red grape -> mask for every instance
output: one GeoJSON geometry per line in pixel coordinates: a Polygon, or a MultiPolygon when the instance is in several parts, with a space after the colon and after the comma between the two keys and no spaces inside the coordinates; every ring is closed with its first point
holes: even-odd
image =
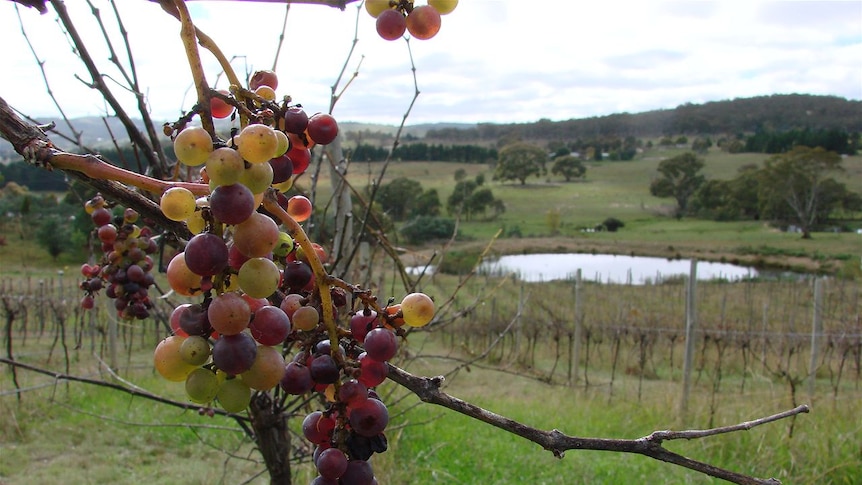
{"type": "Polygon", "coordinates": [[[215,188],[210,197],[210,207],[214,217],[218,220],[226,224],[238,224],[246,220],[255,211],[255,205],[254,196],[250,190],[242,184],[238,183],[236,184],[224,185],[215,188]]]}
{"type": "Polygon", "coordinates": [[[275,72],[268,70],[259,70],[254,73],[249,81],[249,89],[253,91],[262,86],[268,86],[274,90],[278,88],[278,78],[275,72]]]}
{"type": "Polygon", "coordinates": [[[241,333],[234,335],[223,335],[218,338],[215,343],[212,350],[212,358],[213,362],[217,368],[231,375],[238,375],[250,369],[254,363],[257,352],[257,345],[253,338],[247,333],[241,333]]]}
{"type": "Polygon", "coordinates": [[[440,14],[433,6],[427,5],[423,5],[415,8],[409,13],[406,19],[406,25],[407,29],[413,37],[422,40],[426,40],[435,36],[439,31],[441,24],[441,18],[440,14]]]}
{"type": "Polygon", "coordinates": [[[376,29],[381,38],[391,41],[402,37],[407,28],[407,22],[403,14],[399,10],[392,9],[390,10],[385,10],[377,16],[376,25],[376,29]]]}
{"type": "Polygon", "coordinates": [[[308,135],[315,144],[325,145],[331,143],[337,137],[338,131],[338,126],[334,117],[326,113],[316,113],[309,118],[307,128],[308,135]]]}
{"type": "Polygon", "coordinates": [[[387,408],[381,401],[374,399],[367,399],[366,401],[352,408],[349,413],[349,421],[352,428],[357,434],[367,437],[372,437],[376,436],[382,432],[388,423],[389,417],[387,408]]]}

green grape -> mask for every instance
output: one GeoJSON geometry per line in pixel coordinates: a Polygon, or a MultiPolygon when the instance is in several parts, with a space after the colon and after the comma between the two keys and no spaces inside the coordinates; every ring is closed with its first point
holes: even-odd
{"type": "Polygon", "coordinates": [[[160,201],[160,208],[163,214],[169,219],[176,221],[183,221],[189,218],[195,212],[196,204],[194,193],[183,187],[171,187],[162,194],[160,201]]]}
{"type": "Polygon", "coordinates": [[[174,140],[173,147],[177,160],[186,165],[191,166],[197,166],[205,163],[209,155],[213,150],[213,142],[209,133],[201,127],[192,126],[186,128],[178,134],[174,140]]]}
{"type": "Polygon", "coordinates": [[[211,354],[211,350],[207,339],[201,336],[196,335],[194,336],[190,336],[184,341],[180,347],[179,352],[182,359],[189,364],[197,366],[205,364],[208,360],[211,354]]]}
{"type": "Polygon", "coordinates": [[[289,140],[287,136],[283,131],[279,130],[275,130],[275,133],[278,139],[278,143],[276,151],[274,158],[284,155],[290,147],[289,140]]]}
{"type": "Polygon", "coordinates": [[[251,398],[251,388],[240,379],[233,379],[225,380],[219,388],[216,396],[221,407],[226,411],[232,413],[237,413],[246,409],[250,402],[251,398]]]}
{"type": "Polygon", "coordinates": [[[275,153],[278,146],[278,139],[273,129],[267,125],[259,124],[252,124],[245,127],[240,133],[237,139],[239,154],[247,161],[253,164],[258,164],[266,162],[275,156],[275,153]]]}
{"type": "Polygon", "coordinates": [[[195,235],[202,233],[206,227],[206,222],[203,217],[203,211],[194,211],[185,221],[186,227],[188,228],[189,232],[195,235]]]}
{"type": "Polygon", "coordinates": [[[244,185],[254,194],[261,194],[272,184],[273,176],[273,171],[272,166],[268,163],[259,163],[257,164],[251,164],[244,170],[240,176],[239,183],[244,185]]]}
{"type": "Polygon", "coordinates": [[[230,148],[224,147],[215,150],[210,154],[206,162],[206,172],[209,178],[209,183],[211,187],[222,185],[229,185],[239,182],[240,177],[245,168],[244,161],[237,151],[230,148]]]}
{"type": "Polygon", "coordinates": [[[271,260],[261,257],[256,258],[251,258],[242,265],[238,273],[238,284],[243,291],[250,296],[256,298],[266,298],[272,295],[276,291],[281,276],[279,268],[271,260]]]}
{"type": "Polygon", "coordinates": [[[437,10],[441,15],[445,15],[452,12],[456,8],[458,4],[458,0],[428,0],[428,4],[437,10]]]}
{"type": "Polygon", "coordinates": [[[196,403],[203,404],[211,402],[216,396],[220,390],[219,380],[215,373],[209,369],[198,367],[189,374],[185,381],[185,390],[190,400],[196,403]]]}
{"type": "Polygon", "coordinates": [[[294,241],[292,237],[288,234],[284,232],[279,232],[278,238],[278,242],[272,250],[274,256],[279,257],[284,257],[291,252],[294,248],[294,241]]]}
{"type": "Polygon", "coordinates": [[[389,0],[365,0],[365,9],[372,17],[377,18],[383,11],[391,8],[389,0]]]}
{"type": "Polygon", "coordinates": [[[266,346],[259,346],[253,365],[249,370],[241,374],[242,381],[246,383],[252,389],[264,391],[273,388],[279,383],[285,372],[285,362],[283,357],[279,351],[274,347],[266,346]]]}
{"type": "Polygon", "coordinates": [[[320,315],[316,308],[311,306],[302,306],[295,310],[291,317],[291,321],[294,328],[304,331],[310,331],[317,327],[320,320],[320,315]]]}

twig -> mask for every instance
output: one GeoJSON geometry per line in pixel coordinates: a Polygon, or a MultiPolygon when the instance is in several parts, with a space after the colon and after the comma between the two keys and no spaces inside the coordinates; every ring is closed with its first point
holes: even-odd
{"type": "Polygon", "coordinates": [[[680,466],[717,478],[741,485],[776,485],[781,482],[774,478],[764,479],[748,476],[691,459],[667,450],[661,446],[663,440],[676,439],[694,439],[732,431],[745,430],[763,424],[809,412],[808,406],[802,406],[771,416],[733,426],[718,428],[711,430],[674,432],[668,431],[657,432],[639,439],[620,439],[588,438],[569,436],[557,430],[546,431],[531,427],[452,396],[439,390],[444,378],[440,376],[431,378],[415,376],[395,366],[390,363],[388,377],[395,382],[411,391],[424,402],[441,406],[494,426],[533,442],[552,452],[557,457],[562,458],[566,450],[592,450],[639,454],[680,466]]]}

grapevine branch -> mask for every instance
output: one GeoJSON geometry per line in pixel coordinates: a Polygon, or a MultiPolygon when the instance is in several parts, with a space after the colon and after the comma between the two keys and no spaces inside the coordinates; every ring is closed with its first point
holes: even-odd
{"type": "Polygon", "coordinates": [[[441,406],[499,428],[533,442],[552,452],[556,457],[562,458],[566,450],[583,450],[606,451],[638,454],[683,467],[734,483],[744,485],[775,485],[781,482],[774,478],[764,479],[748,476],[691,459],[668,450],[662,446],[663,442],[678,439],[698,439],[725,433],[745,430],[811,411],[806,404],[784,412],[735,425],[705,430],[673,431],[657,431],[645,437],[634,439],[585,438],[566,435],[558,430],[544,431],[523,424],[447,394],[440,389],[444,379],[440,376],[431,378],[417,376],[390,364],[388,378],[411,391],[424,402],[441,406]]]}

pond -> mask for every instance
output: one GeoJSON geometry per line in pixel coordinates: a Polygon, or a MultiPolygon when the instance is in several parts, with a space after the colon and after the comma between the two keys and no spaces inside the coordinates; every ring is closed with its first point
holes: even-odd
{"type": "MultiPolygon", "coordinates": [[[[573,279],[580,268],[583,280],[617,284],[648,284],[671,278],[687,277],[691,269],[691,260],[683,259],[670,259],[655,257],[631,256],[604,254],[582,254],[576,253],[554,254],[545,254],[507,255],[492,261],[485,261],[478,269],[483,274],[502,274],[515,273],[521,281],[536,282],[566,279],[573,279]]],[[[760,275],[758,269],[732,264],[697,261],[697,280],[713,280],[718,279],[730,281],[756,277],[760,275]]]]}

